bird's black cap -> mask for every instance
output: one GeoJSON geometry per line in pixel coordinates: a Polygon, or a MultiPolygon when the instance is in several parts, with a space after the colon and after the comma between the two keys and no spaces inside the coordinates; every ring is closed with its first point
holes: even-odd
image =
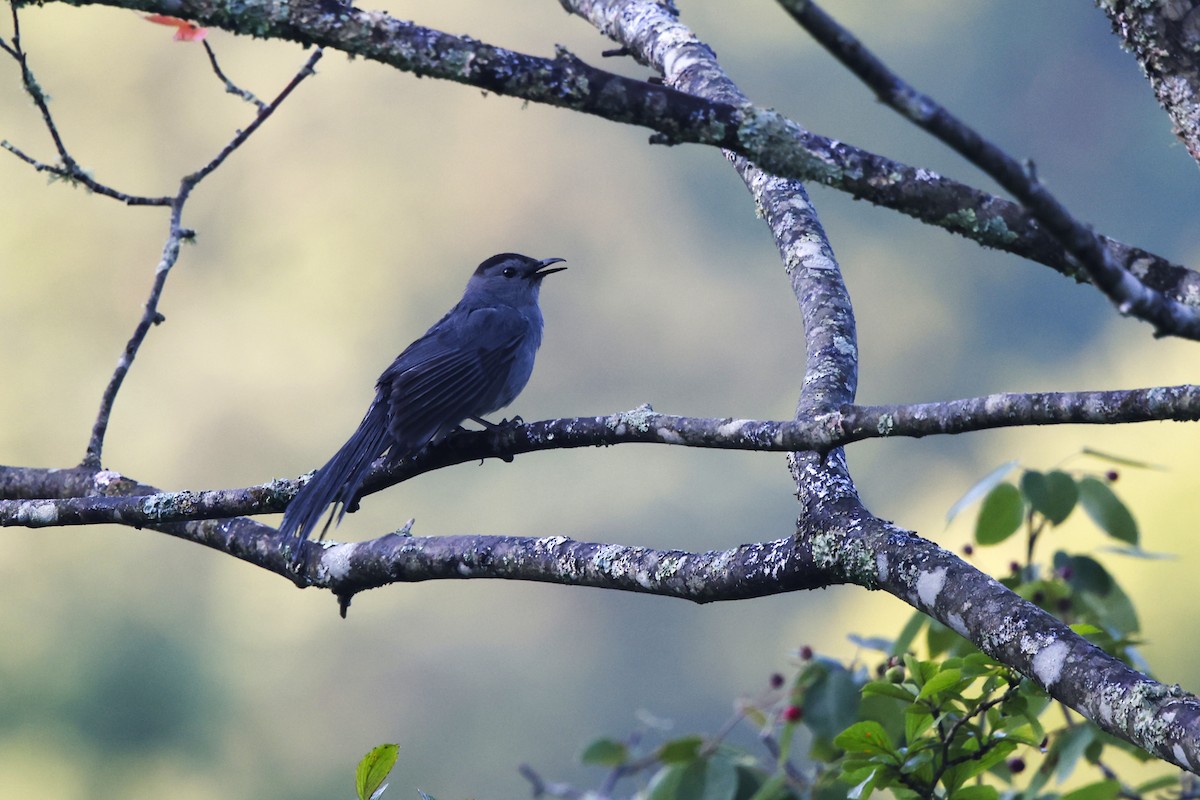
{"type": "Polygon", "coordinates": [[[552,273],[565,270],[567,267],[558,267],[546,269],[549,265],[565,261],[561,258],[550,258],[541,260],[514,253],[501,253],[488,258],[477,267],[474,274],[478,276],[486,273],[494,266],[507,262],[517,262],[526,268],[526,275],[541,278],[552,273]]]}

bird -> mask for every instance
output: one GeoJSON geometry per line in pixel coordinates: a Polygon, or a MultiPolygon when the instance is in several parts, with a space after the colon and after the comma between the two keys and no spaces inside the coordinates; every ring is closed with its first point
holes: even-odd
{"type": "Polygon", "coordinates": [[[288,505],[279,529],[283,542],[295,540],[294,556],[299,558],[299,544],[310,537],[327,508],[333,507],[319,537],[323,539],[330,525],[352,510],[372,463],[386,454],[389,464],[399,461],[444,438],[468,419],[490,428],[497,427],[483,416],[508,406],[527,385],[542,336],[543,318],[537,301],[544,277],[568,268],[552,266],[566,259],[556,258],[537,259],[514,253],[501,253],[482,261],[471,275],[461,300],[421,337],[408,346],[377,379],[375,396],[358,427],[341,448],[303,486],[288,505]]]}

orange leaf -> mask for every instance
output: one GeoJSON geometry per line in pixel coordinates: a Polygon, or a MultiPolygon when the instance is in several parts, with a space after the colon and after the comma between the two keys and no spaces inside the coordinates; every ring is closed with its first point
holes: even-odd
{"type": "Polygon", "coordinates": [[[171,26],[177,28],[173,40],[180,41],[201,41],[207,36],[207,29],[185,20],[172,16],[160,14],[145,15],[146,20],[156,24],[171,26]]]}

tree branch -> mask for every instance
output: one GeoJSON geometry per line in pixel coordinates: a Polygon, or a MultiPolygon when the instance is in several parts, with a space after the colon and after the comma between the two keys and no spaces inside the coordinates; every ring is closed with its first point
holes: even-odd
{"type": "MultiPolygon", "coordinates": [[[[1117,424],[1154,421],[1200,421],[1200,386],[1186,385],[1119,391],[1017,394],[997,394],[938,403],[878,406],[848,406],[796,420],[706,419],[659,414],[647,406],[607,416],[556,419],[503,427],[494,431],[461,432],[397,464],[377,463],[363,485],[364,496],[444,467],[490,458],[501,459],[532,452],[638,443],[763,452],[828,451],[854,442],[879,438],[916,438],[1031,425],[1076,424],[1117,424]]],[[[0,466],[0,526],[49,527],[114,523],[137,527],[176,522],[282,512],[302,483],[283,479],[239,489],[167,492],[152,490],[123,492],[116,496],[80,491],[72,484],[46,483],[40,472],[0,466]]],[[[110,471],[110,481],[120,476],[110,471]]]]}
{"type": "MultiPolygon", "coordinates": [[[[181,16],[237,33],[315,44],[385,63],[413,74],[450,80],[494,92],[654,129],[657,142],[692,142],[728,148],[775,175],[819,182],[966,237],[980,244],[1029,258],[1083,282],[1088,279],[1073,257],[1020,206],[922,168],[910,166],[810,132],[769,110],[721,105],[595,69],[564,52],[556,59],[537,58],[397,20],[387,15],[320,0],[274,3],[262,0],[61,0],[78,6],[95,4],[181,16]]],[[[1149,252],[1101,237],[1114,262],[1131,267],[1147,287],[1191,305],[1200,302],[1200,275],[1149,252]]],[[[568,9],[597,8],[595,15],[613,19],[620,7],[567,1],[568,9]]],[[[602,22],[601,30],[608,34],[613,25],[602,22]]]]}
{"type": "MultiPolygon", "coordinates": [[[[1054,697],[1087,717],[1105,731],[1125,739],[1168,762],[1190,771],[1200,770],[1200,700],[1176,686],[1166,686],[1142,674],[1075,634],[1066,624],[1018,596],[959,557],[918,536],[872,516],[859,502],[850,485],[828,483],[801,494],[802,511],[799,520],[803,538],[810,540],[814,562],[819,569],[835,562],[846,573],[845,582],[884,590],[946,625],[994,658],[1029,677],[1054,697]]],[[[811,474],[800,486],[812,486],[828,471],[811,457],[798,465],[811,474]]]]}
{"type": "MultiPolygon", "coordinates": [[[[835,449],[823,456],[814,452],[795,452],[789,459],[802,507],[797,526],[797,540],[809,550],[817,566],[829,568],[847,581],[868,588],[882,588],[934,616],[1002,661],[1030,676],[1058,698],[1087,712],[1100,726],[1188,769],[1200,763],[1200,705],[1193,698],[1164,700],[1173,693],[1087,643],[1060,622],[948,552],[873,516],[862,504],[845,465],[841,449],[835,449]],[[1122,690],[1141,687],[1114,715],[1112,697],[1129,698],[1122,690]],[[1082,675],[1072,669],[1071,658],[1088,663],[1082,675]],[[1086,683],[1103,669],[1108,683],[1086,683]],[[953,586],[951,601],[940,605],[946,586],[953,586]],[[1023,636],[1031,627],[1041,634],[1032,640],[1023,636]],[[1062,681],[1065,671],[1072,671],[1071,681],[1062,681]]],[[[673,68],[720,71],[714,57],[686,30],[654,3],[595,0],[563,0],[565,5],[584,16],[646,62],[655,64],[671,79],[673,68]]],[[[836,331],[837,320],[819,321],[809,315],[811,296],[796,292],[805,315],[807,340],[810,348],[823,337],[812,329],[827,323],[836,331]]],[[[815,367],[812,348],[800,408],[815,398],[808,385],[825,383],[826,374],[815,367]]],[[[844,364],[857,362],[852,337],[843,341],[844,364]]],[[[832,374],[840,374],[835,359],[832,374]]]]}
{"type": "Polygon", "coordinates": [[[1173,122],[1175,132],[1194,160],[1200,162],[1200,73],[1195,56],[1197,43],[1198,3],[1193,0],[1156,4],[1135,3],[1124,0],[1112,0],[1097,4],[1109,17],[1114,31],[1121,39],[1125,50],[1133,54],[1150,82],[1156,97],[1173,122]]]}
{"type": "Polygon", "coordinates": [[[1157,336],[1171,335],[1200,340],[1200,310],[1143,285],[1128,266],[1115,263],[1109,250],[1090,227],[1076,220],[1037,178],[1030,164],[1020,164],[933,100],[904,82],[847,30],[830,17],[811,0],[778,0],[794,19],[844,65],[876,93],[880,100],[943,142],[988,174],[1016,197],[1085,269],[1091,280],[1122,313],[1153,324],[1157,336]]]}

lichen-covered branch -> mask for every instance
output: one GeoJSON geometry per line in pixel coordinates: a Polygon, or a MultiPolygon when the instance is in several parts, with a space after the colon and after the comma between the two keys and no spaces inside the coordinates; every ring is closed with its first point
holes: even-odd
{"type": "MultiPolygon", "coordinates": [[[[318,0],[279,3],[262,0],[60,0],[78,5],[98,4],[184,17],[237,33],[314,44],[385,63],[413,74],[459,82],[533,102],[544,103],[656,130],[658,142],[691,142],[722,147],[742,155],[771,174],[824,184],[967,237],[980,244],[1031,259],[1084,282],[1087,278],[1073,257],[1019,205],[921,168],[907,165],[813,133],[771,111],[712,102],[596,69],[564,52],[555,60],[522,54],[395,19],[386,14],[318,0]]],[[[1152,253],[1101,237],[1114,262],[1129,266],[1145,286],[1188,305],[1200,305],[1200,275],[1152,253]]],[[[606,3],[597,13],[615,16],[623,9],[606,3]]],[[[571,2],[568,9],[600,6],[571,2]]]]}
{"type": "MultiPolygon", "coordinates": [[[[850,576],[851,582],[883,589],[936,619],[979,646],[985,652],[1034,680],[1052,696],[1096,723],[1103,730],[1132,742],[1158,757],[1189,771],[1200,771],[1200,699],[1176,686],[1167,686],[1144,675],[1083,639],[1057,618],[1014,595],[1010,590],[949,552],[920,537],[863,513],[841,538],[835,539],[832,532],[816,533],[812,549],[815,565],[822,566],[821,554],[842,548],[857,556],[857,567],[862,573],[850,576]],[[823,537],[832,540],[827,546],[819,545],[823,537]]],[[[812,519],[810,523],[819,529],[822,520],[812,519]]],[[[853,501],[843,496],[840,501],[852,505],[853,501]]]]}
{"type": "Polygon", "coordinates": [[[812,0],[778,0],[801,26],[878,95],[880,100],[955,150],[1010,191],[1083,267],[1092,281],[1114,304],[1120,312],[1154,325],[1156,335],[1200,339],[1200,307],[1183,303],[1168,294],[1152,290],[1139,281],[1130,264],[1117,263],[1094,230],[1075,218],[1026,165],[1017,161],[930,98],[907,84],[842,26],[837,23],[812,0]]]}
{"type": "Polygon", "coordinates": [[[1153,3],[1133,2],[1126,0],[1103,0],[1097,4],[1108,16],[1115,32],[1121,39],[1126,50],[1134,55],[1147,77],[1158,100],[1173,122],[1175,132],[1195,161],[1200,162],[1200,65],[1196,58],[1197,46],[1200,42],[1200,3],[1192,0],[1153,3]]]}
{"type": "MultiPolygon", "coordinates": [[[[1097,722],[1102,728],[1132,741],[1165,759],[1191,770],[1200,760],[1200,704],[1149,679],[1084,641],[1063,624],[951,554],[872,515],[861,503],[839,448],[827,452],[794,452],[789,459],[802,508],[797,523],[797,540],[805,545],[818,568],[837,563],[850,582],[869,588],[882,588],[936,617],[1002,661],[1034,678],[1054,695],[1097,722]],[[940,604],[951,571],[955,572],[953,599],[940,604]],[[1122,701],[1116,714],[1112,701],[1122,701]]],[[[562,0],[671,79],[674,65],[719,74],[713,54],[653,3],[606,0],[562,0]]],[[[816,406],[825,393],[843,391],[843,403],[853,400],[853,368],[858,358],[853,346],[853,318],[846,298],[843,318],[839,309],[829,317],[815,313],[816,298],[826,291],[838,303],[840,281],[793,275],[793,283],[805,320],[809,360],[797,416],[816,406]],[[822,360],[820,350],[840,338],[842,353],[822,360]]],[[[778,239],[779,228],[768,207],[763,211],[778,239]]],[[[935,410],[929,421],[945,421],[935,410]]],[[[717,80],[714,84],[728,90],[730,84],[717,80]]],[[[1044,407],[1036,401],[1025,410],[1044,407]]],[[[831,260],[826,269],[837,272],[831,260]]]]}
{"type": "MultiPolygon", "coordinates": [[[[881,406],[849,405],[795,420],[711,419],[659,414],[647,406],[607,416],[555,419],[502,427],[493,431],[461,432],[397,464],[378,463],[364,484],[364,496],[435,470],[485,458],[504,459],[531,452],[640,443],[716,449],[788,453],[798,451],[826,452],[861,440],[891,437],[917,438],[1019,426],[1061,424],[1122,424],[1153,421],[1200,421],[1200,386],[1186,385],[1129,390],[1061,393],[1000,394],[936,403],[881,406]]],[[[113,523],[136,526],[281,512],[298,489],[299,481],[281,479],[246,488],[200,491],[107,493],[72,488],[72,484],[46,483],[42,471],[0,466],[0,526],[43,527],[113,523]]],[[[106,472],[113,481],[118,473],[106,472]]]]}
{"type": "MultiPolygon", "coordinates": [[[[421,537],[393,533],[362,543],[307,542],[304,567],[297,574],[274,529],[243,517],[138,525],[127,518],[109,520],[153,529],[216,549],[294,580],[298,585],[329,589],[345,604],[357,592],[394,583],[444,579],[497,578],[589,586],[662,595],[703,602],[764,596],[843,582],[847,573],[840,561],[816,569],[808,552],[797,545],[793,537],[756,542],[725,550],[701,553],[574,541],[561,536],[511,537],[481,535],[421,537]]],[[[4,503],[48,503],[26,497],[33,486],[39,495],[115,501],[127,496],[138,502],[167,494],[107,470],[91,471],[81,467],[56,470],[1,467],[0,496],[28,498],[4,503]]],[[[266,504],[279,486],[254,487],[266,504]]]]}

